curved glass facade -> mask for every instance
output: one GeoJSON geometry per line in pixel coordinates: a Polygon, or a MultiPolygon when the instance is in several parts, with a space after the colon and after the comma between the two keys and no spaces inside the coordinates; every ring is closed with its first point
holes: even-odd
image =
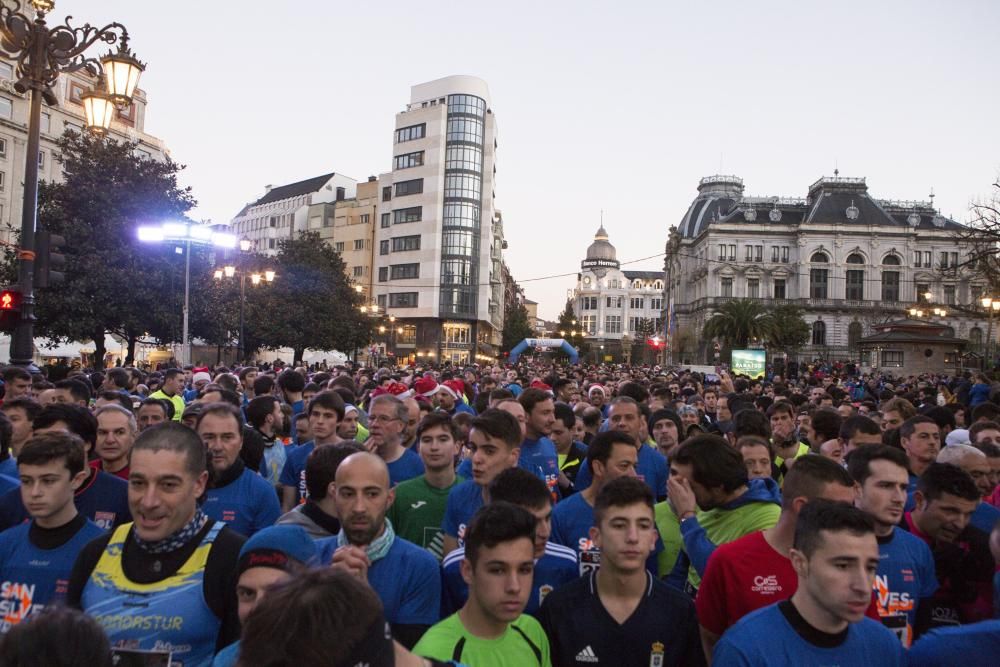
{"type": "Polygon", "coordinates": [[[448,99],[445,164],[444,203],[442,219],[442,247],[440,306],[440,316],[476,319],[478,300],[480,227],[481,219],[483,155],[486,103],[482,98],[469,95],[449,95],[448,99]]]}

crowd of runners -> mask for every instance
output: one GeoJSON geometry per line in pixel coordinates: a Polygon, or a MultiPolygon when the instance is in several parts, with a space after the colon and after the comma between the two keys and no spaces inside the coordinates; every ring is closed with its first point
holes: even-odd
{"type": "Polygon", "coordinates": [[[57,378],[5,368],[0,419],[0,667],[94,665],[243,666],[466,665],[470,667],[661,667],[671,665],[993,665],[1000,648],[1000,386],[979,374],[908,377],[862,374],[851,364],[802,364],[796,377],[733,378],[723,369],[707,376],[679,367],[563,364],[530,359],[515,366],[372,368],[257,367],[72,370],[57,378]]]}

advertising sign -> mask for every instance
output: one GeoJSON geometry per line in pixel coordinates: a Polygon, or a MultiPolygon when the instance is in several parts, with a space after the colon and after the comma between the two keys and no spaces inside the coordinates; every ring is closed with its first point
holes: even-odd
{"type": "Polygon", "coordinates": [[[733,375],[745,375],[753,379],[763,378],[765,373],[766,357],[766,352],[763,350],[732,350],[731,367],[733,375]]]}

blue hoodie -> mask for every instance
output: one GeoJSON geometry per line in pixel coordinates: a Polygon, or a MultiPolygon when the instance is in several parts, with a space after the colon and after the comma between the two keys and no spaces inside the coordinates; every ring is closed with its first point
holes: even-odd
{"type": "Polygon", "coordinates": [[[693,589],[697,589],[710,557],[717,545],[733,541],[747,534],[771,527],[776,524],[781,511],[781,494],[777,483],[771,478],[749,480],[745,494],[722,506],[706,511],[699,511],[696,516],[683,521],[680,526],[686,558],[680,558],[670,578],[675,581],[675,576],[680,574],[679,570],[688,572],[687,578],[693,589]]]}

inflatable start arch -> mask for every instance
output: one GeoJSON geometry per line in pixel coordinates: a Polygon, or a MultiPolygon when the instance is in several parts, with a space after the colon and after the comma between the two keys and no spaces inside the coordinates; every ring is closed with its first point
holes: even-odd
{"type": "Polygon", "coordinates": [[[570,343],[563,339],[553,339],[545,338],[541,339],[533,338],[526,338],[512,349],[510,352],[509,360],[511,364],[516,364],[521,354],[529,348],[560,348],[569,355],[571,363],[576,364],[579,360],[579,355],[577,351],[570,343]]]}

